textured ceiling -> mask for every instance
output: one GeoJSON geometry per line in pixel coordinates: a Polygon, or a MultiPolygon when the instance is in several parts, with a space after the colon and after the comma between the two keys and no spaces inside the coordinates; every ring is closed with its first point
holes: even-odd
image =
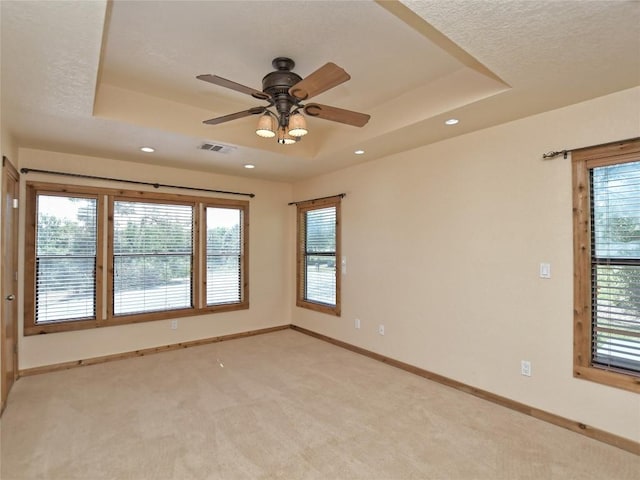
{"type": "Polygon", "coordinates": [[[520,88],[552,81],[562,83],[571,79],[577,85],[617,82],[621,88],[630,87],[629,80],[640,80],[640,5],[639,1],[599,0],[495,0],[488,2],[484,0],[465,0],[461,2],[427,2],[420,0],[403,0],[403,3],[459,44],[471,55],[490,66],[491,70],[509,83],[520,88]],[[478,15],[468,15],[472,11],[481,13],[478,15]]]}
{"type": "Polygon", "coordinates": [[[92,111],[100,52],[106,4],[87,2],[33,2],[1,1],[0,5],[1,25],[1,66],[2,104],[3,110],[13,113],[19,111],[37,113],[43,112],[67,117],[90,116],[92,111]],[[79,28],[79,22],[65,19],[83,18],[83,26],[79,28]]]}
{"type": "Polygon", "coordinates": [[[301,179],[514,119],[588,99],[640,84],[640,1],[557,1],[475,0],[391,1],[246,1],[23,1],[1,0],[2,123],[22,146],[285,181],[301,179]],[[308,119],[310,133],[297,145],[285,146],[255,136],[255,116],[216,126],[202,125],[203,120],[263,104],[249,96],[194,79],[197,74],[212,73],[260,90],[261,78],[271,70],[271,58],[288,55],[296,61],[295,71],[304,77],[329,60],[349,71],[352,80],[319,95],[313,101],[372,114],[371,122],[361,129],[318,119],[308,119]],[[203,141],[233,146],[227,155],[197,150],[203,141]],[[141,154],[137,147],[149,144],[158,150],[154,155],[141,154]],[[462,120],[456,127],[446,127],[442,122],[452,115],[462,120]],[[353,156],[355,148],[365,148],[366,155],[353,156]],[[253,162],[258,168],[248,171],[242,166],[253,162]]]}

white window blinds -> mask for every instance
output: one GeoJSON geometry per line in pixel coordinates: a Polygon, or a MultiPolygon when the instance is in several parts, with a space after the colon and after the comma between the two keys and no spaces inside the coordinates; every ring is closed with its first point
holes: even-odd
{"type": "Polygon", "coordinates": [[[238,208],[226,208],[206,207],[206,276],[206,300],[207,306],[233,303],[238,303],[242,301],[242,294],[243,234],[242,227],[243,223],[242,210],[238,208]]]}
{"type": "Polygon", "coordinates": [[[193,226],[193,207],[189,205],[127,201],[115,201],[113,220],[113,314],[118,315],[173,310],[192,307],[193,226]]]}
{"type": "Polygon", "coordinates": [[[305,269],[304,300],[330,305],[336,305],[336,206],[331,207],[308,210],[305,214],[305,232],[304,241],[305,269]]]}
{"type": "Polygon", "coordinates": [[[610,368],[618,368],[640,373],[640,161],[591,169],[592,263],[592,360],[594,364],[610,368]]]}
{"type": "Polygon", "coordinates": [[[60,321],[81,320],[95,318],[95,278],[97,234],[96,223],[97,199],[42,194],[37,196],[36,251],[36,271],[35,324],[55,323],[60,321]]]}

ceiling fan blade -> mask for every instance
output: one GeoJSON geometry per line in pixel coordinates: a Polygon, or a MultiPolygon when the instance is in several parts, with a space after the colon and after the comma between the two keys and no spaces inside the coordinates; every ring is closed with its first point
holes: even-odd
{"type": "Polygon", "coordinates": [[[215,125],[238,119],[249,116],[263,113],[266,109],[266,107],[253,107],[251,109],[211,119],[202,122],[205,124],[215,125]]]}
{"type": "Polygon", "coordinates": [[[350,75],[342,68],[331,62],[329,62],[312,73],[289,89],[289,94],[294,97],[300,100],[305,100],[332,88],[350,79],[350,75]]]}
{"type": "Polygon", "coordinates": [[[304,108],[305,113],[309,116],[342,123],[358,127],[362,127],[370,120],[370,115],[357,112],[314,103],[315,104],[307,104],[304,108]]]}
{"type": "Polygon", "coordinates": [[[255,98],[260,99],[267,99],[271,97],[269,95],[261,91],[257,90],[215,75],[205,74],[203,75],[198,75],[196,78],[213,84],[234,90],[243,93],[250,95],[255,98]]]}

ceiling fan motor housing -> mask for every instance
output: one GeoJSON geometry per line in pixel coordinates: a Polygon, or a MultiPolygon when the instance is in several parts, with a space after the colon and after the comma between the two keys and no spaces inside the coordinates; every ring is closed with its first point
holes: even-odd
{"type": "Polygon", "coordinates": [[[263,91],[271,96],[274,105],[280,116],[280,126],[285,127],[288,123],[288,118],[292,107],[298,104],[299,100],[288,94],[290,88],[302,80],[302,78],[291,70],[295,65],[294,61],[285,57],[278,57],[271,63],[276,70],[271,72],[264,77],[262,81],[263,91]]]}

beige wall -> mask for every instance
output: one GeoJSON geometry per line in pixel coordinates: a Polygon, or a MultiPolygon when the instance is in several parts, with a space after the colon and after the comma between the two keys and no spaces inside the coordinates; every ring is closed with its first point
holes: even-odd
{"type": "Polygon", "coordinates": [[[337,318],[294,307],[292,320],[295,324],[509,398],[640,442],[640,395],[572,378],[572,209],[570,159],[541,160],[541,154],[553,150],[585,146],[640,136],[640,87],[430,145],[294,185],[294,199],[304,199],[346,192],[342,214],[343,255],[347,256],[347,274],[343,277],[342,316],[337,318]],[[540,279],[538,272],[540,262],[551,263],[552,279],[540,279]],[[520,375],[520,360],[531,360],[533,375],[529,378],[520,375]],[[378,324],[385,324],[385,336],[377,335],[378,324]],[[354,319],[361,319],[361,330],[354,329],[354,319]]]}
{"type": "MultiPolygon", "coordinates": [[[[148,166],[113,160],[26,149],[20,149],[20,166],[28,168],[68,172],[205,188],[256,193],[250,202],[250,309],[232,312],[181,318],[177,330],[171,330],[169,320],[70,332],[23,337],[21,323],[19,347],[20,354],[19,365],[22,369],[170,344],[281,325],[290,323],[291,283],[289,276],[288,214],[292,188],[289,184],[261,181],[176,169],[148,166]]],[[[40,180],[64,183],[85,184],[89,181],[32,173],[21,175],[22,196],[26,181],[40,180]]],[[[132,188],[132,185],[116,184],[123,188],[132,188]]],[[[24,231],[22,227],[20,241],[23,245],[24,231]]],[[[24,210],[20,222],[24,226],[24,210]]],[[[115,184],[99,183],[106,187],[115,184]]],[[[21,266],[25,262],[21,253],[21,266]]],[[[187,195],[194,192],[182,191],[187,195]]]]}
{"type": "Polygon", "coordinates": [[[13,138],[6,129],[0,127],[1,136],[0,145],[2,156],[6,156],[12,163],[16,169],[18,166],[18,152],[16,144],[13,138]]]}

